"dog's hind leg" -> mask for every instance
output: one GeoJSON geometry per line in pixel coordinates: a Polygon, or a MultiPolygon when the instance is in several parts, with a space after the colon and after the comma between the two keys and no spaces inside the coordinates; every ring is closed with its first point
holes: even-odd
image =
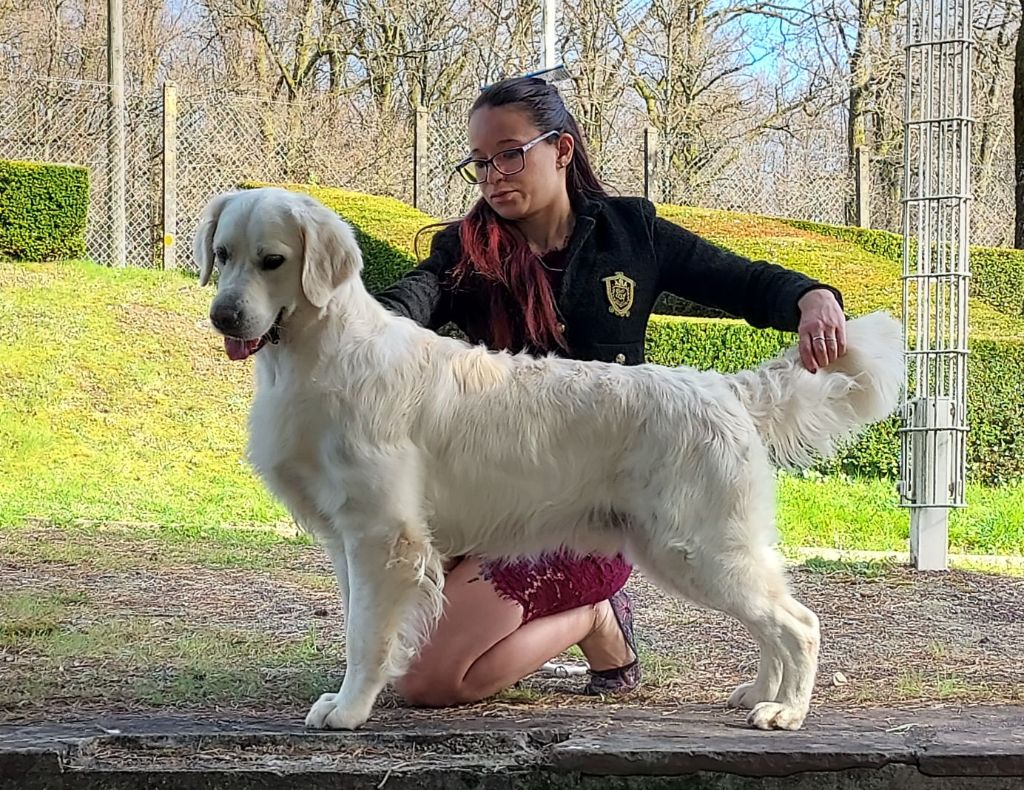
{"type": "Polygon", "coordinates": [[[355,729],[366,721],[379,694],[387,682],[401,674],[441,614],[443,573],[440,557],[429,541],[426,528],[399,525],[386,540],[378,529],[345,529],[345,556],[348,574],[348,593],[346,620],[346,642],[347,664],[344,680],[338,693],[322,694],[306,716],[306,727],[329,729],[355,729]]]}
{"type": "Polygon", "coordinates": [[[762,729],[780,728],[794,729],[800,726],[808,711],[816,679],[820,641],[820,629],[818,617],[786,591],[776,603],[786,614],[779,616],[783,623],[782,635],[790,660],[785,664],[782,684],[774,701],[766,701],[755,705],[748,717],[748,723],[762,729]],[[793,714],[800,711],[799,720],[795,719],[793,714]],[[791,727],[787,722],[796,722],[791,727]]]}
{"type": "Polygon", "coordinates": [[[755,680],[740,684],[731,694],[727,703],[729,707],[751,709],[761,702],[767,700],[774,700],[778,694],[783,676],[783,658],[775,651],[775,643],[770,640],[766,641],[756,636],[760,652],[759,665],[755,680]]]}
{"type": "Polygon", "coordinates": [[[754,552],[739,551],[739,556],[720,556],[719,562],[730,566],[734,575],[718,583],[706,577],[714,585],[703,593],[714,607],[732,615],[745,625],[762,647],[762,660],[758,677],[750,687],[738,689],[729,700],[753,708],[747,719],[749,724],[761,729],[799,729],[807,715],[816,674],[820,637],[817,617],[794,599],[789,591],[780,563],[768,547],[754,552]]]}
{"type": "MultiPolygon", "coordinates": [[[[820,635],[818,619],[812,612],[793,598],[781,570],[773,567],[776,563],[761,563],[753,562],[749,570],[752,590],[751,594],[736,590],[719,592],[723,609],[744,623],[761,644],[769,647],[769,653],[778,656],[782,671],[781,680],[774,695],[770,695],[771,689],[760,683],[761,674],[750,688],[739,687],[729,701],[752,709],[747,719],[748,723],[760,729],[799,729],[808,712],[817,670],[820,635]],[[766,694],[758,700],[760,691],[766,694]]],[[[776,677],[773,670],[767,679],[774,681],[776,677]]]]}
{"type": "Polygon", "coordinates": [[[637,557],[638,564],[659,586],[697,603],[729,614],[745,625],[760,646],[761,654],[757,678],[753,682],[741,685],[730,698],[731,705],[753,708],[747,719],[749,725],[762,729],[799,729],[807,715],[816,672],[820,636],[817,617],[793,598],[789,591],[780,561],[770,548],[744,546],[741,541],[722,551],[692,548],[685,551],[673,546],[652,546],[637,557]]]}

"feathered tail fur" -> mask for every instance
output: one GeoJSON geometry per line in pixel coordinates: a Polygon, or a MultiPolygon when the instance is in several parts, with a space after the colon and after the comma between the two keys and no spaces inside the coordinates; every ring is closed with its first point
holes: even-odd
{"type": "Polygon", "coordinates": [[[849,321],[846,326],[847,352],[832,364],[814,374],[803,368],[796,345],[757,368],[732,374],[730,379],[752,417],[775,463],[785,467],[807,467],[817,458],[829,458],[842,445],[870,425],[887,417],[897,408],[906,377],[901,323],[885,312],[875,312],[849,321]]]}

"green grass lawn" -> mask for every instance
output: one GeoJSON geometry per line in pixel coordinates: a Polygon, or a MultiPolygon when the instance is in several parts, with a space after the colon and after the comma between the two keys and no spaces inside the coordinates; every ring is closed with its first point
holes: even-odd
{"type": "MultiPolygon", "coordinates": [[[[234,526],[278,527],[288,524],[287,515],[253,476],[243,458],[253,363],[231,363],[225,356],[220,339],[203,324],[212,294],[189,275],[132,269],[113,270],[82,262],[31,264],[0,262],[0,301],[4,306],[0,339],[0,527],[18,525],[32,518],[55,524],[79,521],[146,523],[187,535],[234,526]]],[[[908,513],[898,507],[893,483],[873,480],[806,479],[782,477],[779,490],[779,528],[785,545],[897,551],[906,549],[908,513]]],[[[951,547],[954,552],[1024,554],[1024,487],[996,489],[968,488],[969,508],[952,514],[951,547]]],[[[701,231],[724,239],[723,216],[694,212],[694,221],[707,224],[701,231]]],[[[756,243],[781,245],[761,230],[756,243]]]]}
{"type": "MultiPolygon", "coordinates": [[[[895,484],[888,480],[832,478],[810,479],[781,475],[778,490],[778,518],[781,541],[785,546],[817,547],[861,551],[906,551],[908,546],[909,512],[899,507],[895,484]]],[[[994,488],[968,485],[966,496],[968,507],[951,511],[949,530],[951,552],[961,554],[993,554],[1018,556],[1024,554],[1024,484],[994,488]]]]}
{"type": "Polygon", "coordinates": [[[7,264],[0,266],[0,296],[6,314],[0,329],[0,447],[0,524],[35,516],[57,521],[72,519],[123,520],[192,526],[231,523],[274,523],[285,515],[255,482],[242,457],[252,367],[230,365],[214,332],[197,326],[206,314],[211,291],[200,290],[194,277],[134,269],[112,270],[85,263],[7,264]]]}

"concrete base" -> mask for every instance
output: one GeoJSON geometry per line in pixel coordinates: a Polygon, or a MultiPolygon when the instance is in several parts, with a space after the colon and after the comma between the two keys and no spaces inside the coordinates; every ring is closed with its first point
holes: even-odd
{"type": "Polygon", "coordinates": [[[176,788],[183,790],[222,788],[345,788],[402,790],[548,788],[711,788],[920,789],[1024,788],[1024,707],[991,707],[971,709],[877,710],[849,713],[816,711],[802,731],[765,733],[743,728],[736,713],[709,708],[631,709],[609,706],[607,710],[507,711],[498,716],[456,718],[449,712],[434,718],[401,710],[381,711],[365,729],[352,733],[306,732],[300,723],[285,720],[107,716],[63,724],[0,724],[0,789],[25,790],[176,788]]]}

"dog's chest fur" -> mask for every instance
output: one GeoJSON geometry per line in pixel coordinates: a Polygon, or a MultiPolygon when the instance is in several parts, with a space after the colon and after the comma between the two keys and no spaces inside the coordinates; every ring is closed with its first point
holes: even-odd
{"type": "Polygon", "coordinates": [[[278,376],[272,384],[265,380],[257,386],[249,416],[248,458],[253,468],[272,493],[280,499],[304,529],[320,533],[326,528],[322,514],[336,512],[343,508],[350,495],[351,486],[344,473],[353,467],[345,449],[344,432],[346,412],[342,398],[314,387],[294,385],[295,377],[278,376]]]}

